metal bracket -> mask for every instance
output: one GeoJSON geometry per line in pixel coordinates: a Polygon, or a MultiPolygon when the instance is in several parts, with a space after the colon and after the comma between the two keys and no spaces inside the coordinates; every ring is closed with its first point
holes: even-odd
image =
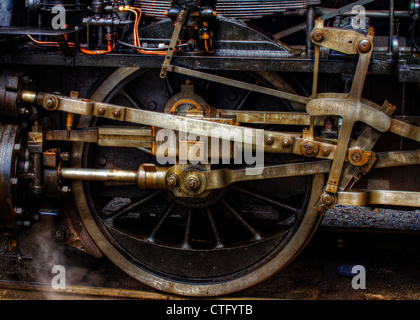
{"type": "Polygon", "coordinates": [[[161,71],[160,76],[161,78],[165,78],[167,73],[167,69],[171,62],[173,54],[174,54],[179,37],[180,33],[185,22],[188,14],[188,10],[180,10],[176,19],[175,26],[167,52],[161,71]]]}
{"type": "Polygon", "coordinates": [[[420,192],[397,191],[389,190],[359,190],[361,191],[341,192],[338,193],[338,199],[337,204],[342,205],[358,206],[377,205],[393,205],[409,207],[420,207],[420,192]]]}
{"type": "MultiPolygon", "coordinates": [[[[347,94],[338,94],[334,93],[322,94],[316,94],[316,83],[314,86],[313,99],[307,103],[306,108],[307,113],[314,116],[336,115],[341,116],[343,120],[337,145],[337,150],[325,191],[328,193],[336,194],[349,143],[354,123],[358,121],[366,123],[381,132],[388,131],[391,126],[390,118],[382,112],[372,103],[361,98],[361,96],[373,48],[373,40],[374,30],[370,29],[367,38],[354,31],[345,31],[346,35],[342,35],[342,30],[338,29],[324,28],[324,23],[322,19],[317,19],[315,27],[311,35],[311,39],[317,47],[324,46],[350,54],[354,54],[359,53],[359,59],[355,73],[351,91],[347,94]]],[[[330,204],[336,201],[329,199],[330,204]]],[[[318,80],[314,74],[314,82],[318,80]]]]}

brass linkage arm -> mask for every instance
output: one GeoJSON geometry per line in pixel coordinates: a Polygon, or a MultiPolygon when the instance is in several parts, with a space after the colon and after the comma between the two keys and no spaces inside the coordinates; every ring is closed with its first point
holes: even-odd
{"type": "Polygon", "coordinates": [[[45,140],[50,141],[65,141],[78,142],[95,143],[99,146],[118,147],[130,147],[137,148],[139,147],[151,149],[155,140],[153,135],[153,131],[151,128],[131,127],[100,127],[96,128],[80,129],[69,131],[64,130],[51,130],[45,132],[45,140]]]}
{"type": "MultiPolygon", "coordinates": [[[[40,92],[36,93],[23,92],[22,97],[29,97],[22,101],[38,104],[49,111],[58,111],[85,116],[92,116],[153,127],[196,134],[201,136],[223,140],[230,140],[249,149],[273,153],[291,153],[313,158],[328,159],[334,159],[336,145],[321,141],[309,140],[294,133],[268,131],[205,120],[168,114],[121,106],[84,99],[40,92]]],[[[306,116],[293,113],[290,121],[286,118],[285,122],[298,122],[305,121],[306,116]]],[[[277,117],[281,125],[281,118],[286,116],[283,114],[271,115],[277,117]]],[[[73,135],[69,133],[67,141],[73,135]]]]}

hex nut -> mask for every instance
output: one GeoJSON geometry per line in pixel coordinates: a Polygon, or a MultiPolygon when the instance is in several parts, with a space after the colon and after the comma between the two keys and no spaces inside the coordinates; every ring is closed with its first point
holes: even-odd
{"type": "Polygon", "coordinates": [[[301,150],[302,154],[308,157],[313,157],[317,155],[318,153],[319,147],[318,149],[318,144],[312,141],[303,141],[301,146],[301,150]]]}
{"type": "Polygon", "coordinates": [[[188,189],[192,191],[199,189],[201,184],[199,178],[193,175],[191,175],[185,179],[185,185],[187,188],[188,189]]]}
{"type": "Polygon", "coordinates": [[[168,176],[167,181],[168,186],[172,188],[177,186],[178,182],[178,177],[177,175],[173,173],[168,176]]]}
{"type": "Polygon", "coordinates": [[[58,98],[54,95],[50,95],[45,95],[43,101],[43,107],[46,109],[50,111],[56,110],[58,108],[59,102],[58,98]]]}
{"type": "Polygon", "coordinates": [[[317,30],[312,33],[311,38],[314,42],[320,42],[325,39],[325,37],[324,33],[320,30],[317,30]]]}
{"type": "Polygon", "coordinates": [[[52,234],[55,240],[60,242],[64,242],[65,241],[69,238],[70,234],[70,233],[69,229],[65,226],[61,225],[62,226],[54,226],[52,232],[52,234]]]}

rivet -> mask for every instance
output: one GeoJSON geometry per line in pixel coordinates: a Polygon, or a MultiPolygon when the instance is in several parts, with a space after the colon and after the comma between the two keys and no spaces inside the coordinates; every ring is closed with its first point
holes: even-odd
{"type": "Polygon", "coordinates": [[[99,109],[98,107],[97,114],[102,116],[103,115],[105,114],[105,109],[101,107],[99,109]]]}
{"type": "Polygon", "coordinates": [[[274,139],[273,137],[268,135],[269,136],[265,136],[265,140],[266,144],[270,145],[274,143],[274,139]]]}
{"type": "Polygon", "coordinates": [[[113,113],[113,117],[115,118],[119,118],[121,116],[121,112],[117,110],[118,111],[114,111],[113,113]]]}

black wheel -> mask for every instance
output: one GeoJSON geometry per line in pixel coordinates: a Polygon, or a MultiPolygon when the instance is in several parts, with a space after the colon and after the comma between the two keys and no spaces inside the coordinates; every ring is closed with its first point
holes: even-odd
{"type": "MultiPolygon", "coordinates": [[[[177,198],[169,191],[159,190],[151,191],[139,190],[136,185],[113,183],[74,181],[73,188],[77,208],[88,232],[105,256],[127,273],[142,282],[157,289],[176,294],[192,296],[213,296],[226,294],[241,290],[263,281],[284,267],[298,254],[317,227],[320,217],[313,205],[319,198],[323,183],[323,175],[277,179],[236,183],[226,188],[214,191],[204,198],[177,198]]],[[[162,112],[168,99],[179,91],[179,85],[186,79],[182,76],[169,74],[166,80],[159,79],[159,70],[144,70],[133,68],[121,68],[112,73],[97,89],[91,99],[162,112]]],[[[195,92],[216,108],[264,110],[270,105],[275,110],[293,110],[297,107],[278,99],[200,80],[190,79],[195,87],[195,92]]],[[[73,147],[72,167],[80,167],[136,170],[141,163],[154,163],[154,157],[143,150],[120,148],[106,148],[91,144],[76,143],[73,147]]],[[[254,74],[230,72],[227,76],[266,86],[292,89],[276,74],[254,74]]],[[[290,155],[271,155],[265,157],[265,164],[277,164],[304,160],[290,155]]],[[[79,121],[79,127],[103,125],[122,125],[108,120],[84,117],[79,121]]]]}

